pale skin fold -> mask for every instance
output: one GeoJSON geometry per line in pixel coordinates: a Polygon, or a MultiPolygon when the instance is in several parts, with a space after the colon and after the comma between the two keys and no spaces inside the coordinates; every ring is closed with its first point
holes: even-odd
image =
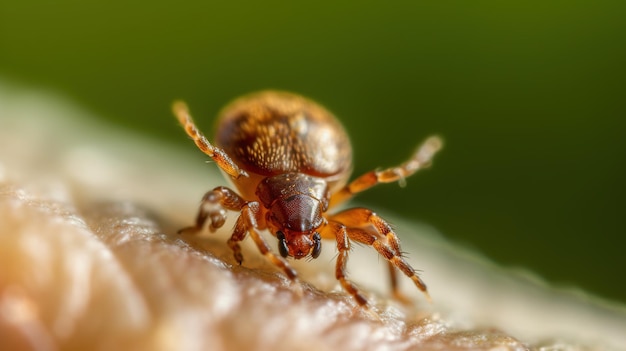
{"type": "MultiPolygon", "coordinates": [[[[400,234],[404,250],[412,253],[408,260],[422,270],[434,303],[425,302],[406,278],[401,289],[413,302],[406,306],[390,298],[385,267],[366,247],[353,246],[348,267],[352,281],[357,284],[372,306],[368,311],[358,306],[335,280],[333,257],[338,252],[327,248],[317,260],[292,262],[301,282],[295,286],[247,240],[241,244],[246,264],[238,265],[227,242],[235,223],[232,215],[218,232],[182,239],[175,231],[194,219],[199,194],[224,183],[222,177],[187,148],[179,150],[83,120],[85,112],[54,99],[22,92],[5,93],[7,87],[0,84],[0,291],[0,350],[173,350],[334,350],[442,350],[535,349],[555,347],[565,350],[612,350],[625,344],[626,317],[623,308],[584,296],[556,290],[499,268],[445,242],[428,227],[386,215],[400,234]]],[[[181,132],[172,124],[173,134],[181,132]]]]}

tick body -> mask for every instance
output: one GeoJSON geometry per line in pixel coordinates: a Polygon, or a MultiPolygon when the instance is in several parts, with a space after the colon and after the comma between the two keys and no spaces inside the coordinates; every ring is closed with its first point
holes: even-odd
{"type": "Polygon", "coordinates": [[[297,275],[286,259],[317,258],[322,250],[322,239],[334,239],[338,252],[335,274],[341,285],[360,305],[366,305],[367,301],[352,282],[346,278],[346,265],[352,241],[369,245],[388,261],[394,295],[399,296],[396,275],[397,269],[408,276],[421,291],[428,296],[426,285],[402,256],[399,240],[387,222],[368,208],[354,208],[333,213],[332,208],[376,184],[400,181],[430,164],[432,157],[442,146],[441,140],[436,137],[429,137],[406,162],[399,166],[380,171],[371,171],[348,183],[352,168],[352,150],[347,134],[333,115],[321,106],[301,96],[284,92],[267,91],[242,97],[226,107],[221,113],[214,145],[209,142],[196,127],[184,102],[174,103],[173,110],[180,123],[199,148],[214,160],[220,169],[232,179],[237,191],[220,186],[205,194],[194,225],[180,232],[200,233],[207,225],[211,232],[225,224],[227,211],[240,212],[228,243],[237,262],[242,263],[243,259],[239,243],[248,234],[262,253],[291,279],[296,281],[297,275]],[[258,231],[269,230],[278,240],[278,255],[274,253],[258,231]]]}

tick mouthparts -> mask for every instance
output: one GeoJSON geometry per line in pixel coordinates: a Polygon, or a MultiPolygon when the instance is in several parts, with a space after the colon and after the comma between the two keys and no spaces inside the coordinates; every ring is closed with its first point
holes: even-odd
{"type": "Polygon", "coordinates": [[[278,241],[279,239],[278,246],[279,252],[282,257],[285,258],[288,256],[288,248],[285,237],[284,233],[280,231],[279,230],[276,234],[278,241]]]}
{"type": "Polygon", "coordinates": [[[316,258],[320,255],[321,251],[321,237],[319,233],[317,232],[315,232],[313,236],[314,244],[311,254],[313,258],[316,258]]]}

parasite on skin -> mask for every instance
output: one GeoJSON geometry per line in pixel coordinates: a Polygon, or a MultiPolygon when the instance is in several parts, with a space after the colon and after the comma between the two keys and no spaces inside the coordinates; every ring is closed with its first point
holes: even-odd
{"type": "Polygon", "coordinates": [[[317,258],[322,250],[322,239],[334,240],[338,251],[335,274],[342,287],[361,307],[367,304],[366,298],[346,276],[346,266],[352,242],[370,245],[388,262],[392,290],[395,296],[400,296],[396,275],[398,270],[411,279],[418,289],[428,297],[427,288],[414,269],[402,256],[399,239],[388,223],[368,208],[353,208],[333,213],[331,209],[379,183],[401,182],[417,171],[429,166],[433,157],[442,146],[442,141],[436,136],[429,137],[406,162],[398,166],[379,171],[370,171],[349,182],[352,166],[352,151],[349,139],[342,126],[332,114],[317,103],[298,95],[284,92],[265,91],[242,97],[226,107],[220,116],[214,145],[210,143],[195,125],[185,103],[178,101],[173,106],[173,111],[182,126],[200,150],[212,158],[220,169],[233,180],[236,190],[220,186],[204,194],[194,225],[180,230],[186,233],[197,233],[203,231],[206,224],[212,232],[225,224],[227,211],[239,212],[233,232],[227,242],[239,264],[244,261],[239,242],[249,235],[263,255],[286,274],[292,280],[297,280],[297,273],[288,263],[287,258],[301,259],[306,257],[317,258]],[[278,255],[274,253],[259,232],[267,229],[278,240],[278,255]]]}

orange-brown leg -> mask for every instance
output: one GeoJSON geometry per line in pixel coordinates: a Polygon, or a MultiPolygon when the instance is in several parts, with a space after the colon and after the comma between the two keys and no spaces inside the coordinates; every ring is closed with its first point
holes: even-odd
{"type": "Polygon", "coordinates": [[[195,225],[179,230],[179,233],[196,233],[202,231],[207,220],[210,219],[209,228],[212,233],[218,228],[222,227],[226,220],[227,216],[226,210],[236,211],[240,211],[245,204],[245,200],[232,190],[223,186],[219,186],[208,192],[203,196],[197,216],[195,225]]]}
{"type": "Polygon", "coordinates": [[[360,176],[332,195],[330,202],[330,207],[335,206],[349,199],[358,193],[366,190],[380,183],[388,183],[398,181],[403,185],[406,177],[410,176],[420,169],[428,167],[432,161],[435,154],[441,149],[443,142],[439,137],[431,136],[419,147],[409,160],[398,166],[379,171],[371,171],[360,176]]]}
{"type": "Polygon", "coordinates": [[[365,208],[353,208],[351,209],[345,210],[331,216],[331,219],[342,223],[348,227],[356,227],[354,228],[362,227],[373,226],[376,233],[378,233],[385,239],[396,255],[400,256],[401,252],[399,240],[388,223],[374,212],[372,210],[365,208]]]}
{"type": "Polygon", "coordinates": [[[389,279],[389,283],[391,288],[392,294],[395,299],[403,303],[410,304],[410,299],[401,292],[398,280],[397,269],[391,261],[387,261],[388,267],[389,279]]]}
{"type": "MultiPolygon", "coordinates": [[[[371,224],[375,227],[374,234],[383,237],[387,242],[389,246],[393,249],[395,255],[400,256],[402,255],[398,238],[393,233],[392,229],[389,224],[369,209],[351,209],[338,214],[334,218],[351,227],[358,227],[364,225],[362,223],[371,224]]],[[[393,295],[399,300],[405,301],[407,300],[400,292],[397,276],[397,270],[392,262],[388,261],[389,280],[392,292],[393,295]]]]}
{"type": "MultiPolygon", "coordinates": [[[[430,301],[426,285],[419,277],[415,269],[409,265],[402,256],[399,241],[397,237],[388,223],[369,209],[361,208],[356,208],[343,211],[335,215],[331,216],[330,220],[344,224],[347,228],[348,237],[352,240],[371,246],[392,265],[403,273],[412,280],[419,290],[423,292],[430,301]],[[367,230],[367,227],[373,228],[374,232],[367,230]]],[[[392,276],[392,287],[394,295],[400,296],[397,284],[393,285],[394,278],[392,276]]]]}
{"type": "Polygon", "coordinates": [[[232,251],[235,259],[240,266],[243,261],[243,256],[239,242],[245,238],[246,232],[246,227],[244,219],[243,221],[243,216],[240,215],[237,220],[235,227],[231,236],[228,240],[227,244],[232,251]]]}
{"type": "Polygon", "coordinates": [[[241,176],[248,177],[247,171],[241,170],[223,150],[212,145],[198,129],[195,124],[189,112],[187,105],[181,101],[177,101],[173,104],[172,109],[179,122],[186,132],[193,140],[199,149],[212,158],[223,171],[235,179],[241,177],[241,176]]]}
{"type": "Polygon", "coordinates": [[[297,280],[297,273],[288,263],[285,259],[273,253],[266,242],[257,231],[259,227],[258,224],[261,214],[259,202],[248,202],[242,209],[241,214],[242,220],[246,230],[250,235],[253,240],[262,254],[273,263],[273,264],[282,269],[289,279],[293,280],[297,280]]]}
{"type": "MultiPolygon", "coordinates": [[[[207,220],[210,220],[209,227],[210,231],[213,232],[224,225],[227,217],[227,210],[236,211],[241,211],[242,207],[246,204],[245,200],[232,190],[223,186],[219,186],[208,192],[203,196],[197,216],[195,225],[181,229],[177,232],[181,234],[185,233],[194,234],[202,231],[207,220]]],[[[239,242],[245,238],[246,228],[242,220],[241,216],[239,216],[233,232],[227,243],[229,247],[233,250],[234,257],[239,264],[243,263],[243,258],[239,242]]]]}
{"type": "Polygon", "coordinates": [[[338,254],[336,264],[336,278],[340,283],[343,289],[353,297],[359,305],[363,306],[367,304],[367,301],[351,281],[347,280],[346,273],[346,266],[350,249],[350,242],[346,227],[341,223],[330,221],[321,231],[320,235],[324,238],[330,239],[334,238],[337,244],[338,254]]]}

